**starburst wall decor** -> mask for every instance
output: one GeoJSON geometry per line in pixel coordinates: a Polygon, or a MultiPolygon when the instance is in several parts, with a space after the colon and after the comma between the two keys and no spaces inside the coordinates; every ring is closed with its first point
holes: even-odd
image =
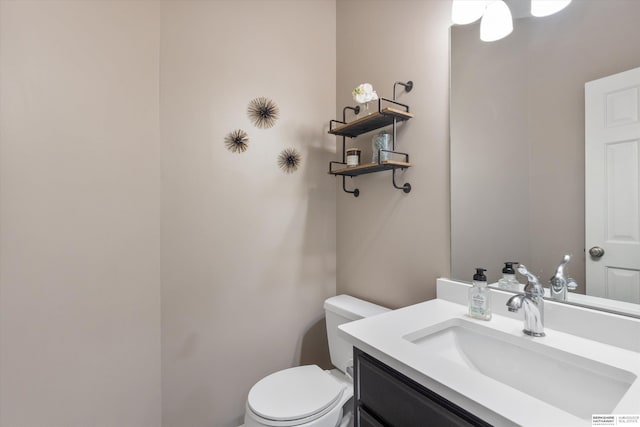
{"type": "Polygon", "coordinates": [[[248,134],[244,131],[240,129],[236,129],[228,134],[227,135],[224,140],[226,146],[229,151],[236,153],[243,153],[248,150],[248,145],[249,141],[248,134]]]}
{"type": "Polygon", "coordinates": [[[302,158],[300,153],[294,148],[285,148],[280,154],[278,158],[278,164],[281,169],[285,172],[289,174],[295,172],[299,167],[301,163],[302,158]]]}
{"type": "Polygon", "coordinates": [[[253,122],[256,127],[264,129],[273,127],[276,121],[279,117],[279,108],[273,101],[265,97],[259,97],[250,101],[247,112],[249,117],[253,122]]]}

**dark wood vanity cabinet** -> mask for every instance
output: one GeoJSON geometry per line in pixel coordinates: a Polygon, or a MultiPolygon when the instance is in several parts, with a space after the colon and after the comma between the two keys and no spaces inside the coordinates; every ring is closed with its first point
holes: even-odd
{"type": "Polygon", "coordinates": [[[400,373],[371,356],[354,347],[354,381],[355,427],[425,427],[432,426],[436,427],[459,426],[491,426],[481,419],[400,373]]]}

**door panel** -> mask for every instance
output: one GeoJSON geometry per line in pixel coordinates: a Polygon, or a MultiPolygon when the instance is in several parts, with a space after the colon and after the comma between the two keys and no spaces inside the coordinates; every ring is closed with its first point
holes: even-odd
{"type": "Polygon", "coordinates": [[[585,233],[586,249],[598,246],[604,248],[604,256],[592,258],[587,251],[586,274],[586,292],[590,295],[637,303],[640,298],[640,68],[638,68],[587,83],[585,87],[585,233]]]}

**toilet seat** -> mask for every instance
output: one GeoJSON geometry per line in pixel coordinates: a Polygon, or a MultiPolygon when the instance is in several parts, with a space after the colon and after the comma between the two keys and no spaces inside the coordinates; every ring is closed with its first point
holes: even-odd
{"type": "Polygon", "coordinates": [[[333,410],[342,399],[347,387],[316,365],[308,365],[283,370],[267,376],[254,385],[249,393],[247,401],[247,408],[256,416],[274,426],[292,426],[312,422],[333,410]]]}

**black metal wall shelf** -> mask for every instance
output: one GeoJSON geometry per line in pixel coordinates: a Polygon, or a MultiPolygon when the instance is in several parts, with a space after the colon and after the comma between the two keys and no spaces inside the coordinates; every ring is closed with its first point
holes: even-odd
{"type": "Polygon", "coordinates": [[[399,169],[405,169],[411,167],[408,153],[395,152],[396,128],[398,122],[407,121],[415,116],[409,112],[409,106],[396,101],[396,88],[399,84],[404,87],[406,93],[413,89],[413,82],[395,82],[393,88],[393,99],[379,98],[377,104],[377,111],[346,123],[346,110],[352,110],[355,114],[359,114],[360,106],[352,107],[348,106],[343,108],[343,114],[342,121],[331,120],[329,133],[338,136],[342,136],[342,162],[331,161],[329,167],[329,174],[342,176],[343,191],[359,197],[359,189],[347,190],[345,180],[347,176],[352,178],[355,176],[388,170],[392,170],[392,181],[394,188],[403,190],[406,194],[411,191],[411,186],[408,182],[399,187],[395,180],[395,172],[399,169]],[[404,156],[404,161],[388,160],[348,167],[346,165],[346,137],[352,138],[391,125],[393,126],[392,150],[380,150],[378,158],[383,151],[395,155],[404,156]]]}

